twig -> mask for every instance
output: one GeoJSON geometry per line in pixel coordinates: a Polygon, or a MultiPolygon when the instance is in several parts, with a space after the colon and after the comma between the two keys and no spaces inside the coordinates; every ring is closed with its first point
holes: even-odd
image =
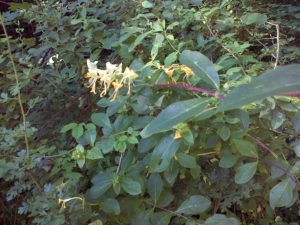
{"type": "Polygon", "coordinates": [[[29,152],[29,145],[27,133],[26,124],[26,117],[22,102],[22,100],[20,90],[19,79],[15,63],[13,57],[8,35],[2,14],[0,14],[0,21],[5,35],[8,49],[9,55],[13,68],[15,79],[17,91],[18,101],[22,116],[23,123],[24,129],[24,138],[26,149],[27,154],[27,158],[29,158],[30,153],[29,152]]]}
{"type": "Polygon", "coordinates": [[[213,96],[214,96],[220,99],[224,99],[224,95],[221,94],[215,91],[211,90],[209,90],[197,87],[191,85],[183,84],[155,84],[152,86],[159,87],[175,87],[185,89],[191,90],[206,94],[213,96]]]}
{"type": "Polygon", "coordinates": [[[43,189],[41,187],[38,182],[28,170],[27,173],[35,184],[37,188],[38,188],[41,193],[43,193],[43,189]]]}
{"type": "Polygon", "coordinates": [[[120,171],[120,169],[124,155],[123,151],[120,156],[118,166],[116,171],[116,175],[118,175],[120,171]]]}
{"type": "Polygon", "coordinates": [[[277,47],[276,48],[276,56],[274,66],[274,70],[278,65],[279,59],[280,43],[280,35],[279,26],[278,24],[274,24],[274,23],[269,22],[267,23],[276,27],[276,40],[277,44],[276,42],[277,47]]]}
{"type": "Polygon", "coordinates": [[[240,66],[243,73],[246,74],[246,73],[240,61],[238,56],[229,48],[224,45],[223,44],[222,42],[218,40],[217,34],[213,32],[213,30],[211,28],[211,21],[209,20],[205,22],[207,23],[206,24],[208,29],[211,36],[216,38],[216,42],[225,50],[230,54],[232,55],[232,56],[237,62],[240,66]]]}
{"type": "Polygon", "coordinates": [[[258,145],[263,149],[271,153],[274,158],[277,159],[278,159],[278,155],[273,151],[266,145],[258,139],[248,134],[246,135],[249,137],[258,145]]]}
{"type": "MultiPolygon", "coordinates": [[[[151,202],[150,202],[146,200],[144,202],[158,209],[162,210],[166,212],[168,212],[172,214],[182,218],[186,220],[190,220],[191,219],[181,214],[170,210],[162,207],[159,207],[151,202]]],[[[203,224],[195,223],[198,225],[202,225],[203,224]]]]}
{"type": "Polygon", "coordinates": [[[291,180],[294,184],[295,184],[296,188],[300,188],[300,184],[296,177],[287,169],[283,167],[279,164],[272,162],[268,160],[263,159],[259,161],[263,163],[263,164],[271,166],[276,168],[284,172],[291,180]]]}
{"type": "Polygon", "coordinates": [[[199,156],[204,156],[208,155],[217,154],[217,152],[213,151],[212,152],[208,152],[196,154],[199,156]]]}

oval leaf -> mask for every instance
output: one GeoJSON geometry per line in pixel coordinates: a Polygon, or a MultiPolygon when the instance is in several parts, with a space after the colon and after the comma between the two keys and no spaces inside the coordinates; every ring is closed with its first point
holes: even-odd
{"type": "Polygon", "coordinates": [[[240,223],[237,219],[232,217],[228,218],[225,215],[221,214],[216,214],[210,217],[205,221],[204,225],[239,225],[240,223]]]}
{"type": "Polygon", "coordinates": [[[258,157],[258,155],[256,147],[253,143],[242,139],[233,139],[233,144],[236,150],[237,149],[239,151],[242,156],[244,156],[256,158],[258,157]]]}
{"type": "Polygon", "coordinates": [[[180,123],[184,122],[192,118],[204,109],[207,104],[209,100],[205,99],[195,98],[197,99],[193,99],[177,102],[170,105],[165,109],[153,120],[142,130],[141,135],[144,138],[148,137],[156,133],[166,131],[172,128],[176,125],[180,123]]]}
{"type": "Polygon", "coordinates": [[[260,100],[269,96],[289,92],[300,91],[300,64],[292,64],[285,66],[279,67],[274,70],[270,70],[255,78],[248,84],[242,85],[236,88],[225,97],[224,101],[222,101],[218,108],[218,111],[225,111],[238,108],[252,102],[260,100]]]}
{"type": "Polygon", "coordinates": [[[183,202],[176,211],[178,213],[182,213],[188,215],[192,215],[201,213],[207,210],[211,205],[211,201],[207,198],[203,196],[199,195],[195,195],[193,196],[192,196],[183,202]]]}
{"type": "Polygon", "coordinates": [[[275,209],[275,207],[279,207],[290,206],[294,199],[293,193],[294,187],[295,186],[291,183],[290,178],[286,178],[286,179],[282,181],[276,185],[271,189],[269,197],[270,205],[272,209],[275,209]]]}
{"type": "Polygon", "coordinates": [[[239,184],[243,184],[249,181],[255,174],[257,167],[258,162],[251,162],[253,163],[248,163],[244,164],[239,167],[238,167],[237,171],[235,175],[235,183],[239,184]]]}
{"type": "Polygon", "coordinates": [[[136,181],[129,177],[123,177],[121,181],[121,186],[128,194],[133,195],[137,195],[141,193],[142,191],[140,183],[136,181]]]}
{"type": "Polygon", "coordinates": [[[111,130],[111,123],[108,116],[106,115],[108,114],[100,113],[93,113],[91,117],[92,122],[96,125],[100,127],[110,128],[111,130]]]}
{"type": "Polygon", "coordinates": [[[219,76],[212,62],[204,55],[199,52],[195,51],[186,50],[181,53],[179,58],[180,62],[180,63],[184,64],[192,69],[195,75],[202,79],[206,82],[211,85],[215,88],[218,89],[220,84],[219,76]]]}

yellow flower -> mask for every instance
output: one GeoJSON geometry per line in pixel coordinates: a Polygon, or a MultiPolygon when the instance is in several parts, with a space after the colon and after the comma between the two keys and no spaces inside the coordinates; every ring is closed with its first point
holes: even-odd
{"type": "Polygon", "coordinates": [[[132,70],[130,70],[127,66],[123,74],[121,75],[123,76],[121,82],[122,83],[123,83],[127,82],[128,88],[127,96],[128,95],[130,95],[131,89],[131,83],[134,82],[132,81],[138,77],[138,75],[132,70]]]}
{"type": "Polygon", "coordinates": [[[114,82],[112,84],[114,88],[115,89],[113,94],[111,98],[111,101],[113,101],[117,98],[119,91],[119,89],[123,87],[123,84],[122,83],[114,82]]]}
{"type": "Polygon", "coordinates": [[[174,138],[174,140],[180,139],[182,136],[180,132],[181,131],[176,130],[174,138]]]}
{"type": "Polygon", "coordinates": [[[100,94],[101,97],[105,95],[108,91],[112,82],[114,79],[114,74],[118,69],[115,65],[108,63],[106,64],[107,70],[101,70],[97,68],[97,65],[98,61],[92,62],[88,59],[87,62],[88,69],[88,73],[86,75],[87,78],[89,78],[89,86],[87,87],[91,87],[91,92],[95,94],[96,94],[96,84],[99,79],[100,85],[102,87],[104,88],[100,94]]]}
{"type": "Polygon", "coordinates": [[[106,63],[106,70],[101,70],[97,68],[97,65],[98,61],[92,62],[88,59],[87,62],[88,69],[88,73],[84,76],[89,79],[89,86],[87,87],[91,87],[91,92],[95,94],[96,94],[96,87],[98,82],[102,90],[100,93],[100,97],[102,97],[107,94],[112,84],[115,90],[111,100],[114,100],[117,96],[120,88],[122,88],[126,83],[128,86],[128,92],[127,94],[129,95],[131,91],[131,84],[134,79],[138,77],[138,75],[127,67],[123,73],[122,72],[122,64],[112,64],[109,62],[106,63]]]}
{"type": "Polygon", "coordinates": [[[180,69],[184,71],[186,75],[188,75],[194,72],[188,67],[184,65],[182,65],[180,69]]]}

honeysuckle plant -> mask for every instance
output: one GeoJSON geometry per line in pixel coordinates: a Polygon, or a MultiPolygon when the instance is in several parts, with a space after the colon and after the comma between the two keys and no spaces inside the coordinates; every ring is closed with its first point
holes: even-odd
{"type": "Polygon", "coordinates": [[[139,76],[135,72],[127,67],[125,69],[122,73],[122,63],[118,65],[116,63],[115,65],[108,62],[106,64],[106,70],[102,70],[97,68],[98,61],[92,62],[89,59],[87,60],[88,72],[84,77],[89,78],[89,87],[91,87],[91,92],[96,94],[97,82],[100,87],[100,98],[107,94],[112,85],[114,89],[114,93],[111,100],[114,100],[117,96],[119,91],[123,86],[127,85],[127,90],[128,88],[127,94],[130,95],[132,82],[139,76]]]}
{"type": "Polygon", "coordinates": [[[1,39],[0,72],[2,77],[0,91],[0,146],[1,150],[0,173],[2,191],[0,195],[5,207],[0,204],[0,220],[3,224],[74,225],[89,224],[160,225],[265,224],[296,225],[299,220],[299,116],[299,52],[297,46],[299,8],[289,0],[288,6],[277,3],[228,0],[224,1],[118,1],[60,1],[52,0],[39,3],[9,3],[9,12],[4,13],[4,23],[9,28],[8,36],[1,39]],[[26,121],[25,125],[20,124],[20,111],[16,101],[18,92],[26,121]],[[35,36],[27,37],[28,25],[32,26],[35,36]],[[25,150],[24,131],[30,146],[25,150]],[[16,71],[20,82],[15,83],[13,78],[16,71]],[[7,45],[8,39],[11,46],[12,58],[7,45]]]}

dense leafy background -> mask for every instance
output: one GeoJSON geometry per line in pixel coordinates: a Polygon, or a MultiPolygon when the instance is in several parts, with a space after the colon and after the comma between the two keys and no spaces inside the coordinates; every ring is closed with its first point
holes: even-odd
{"type": "Polygon", "coordinates": [[[272,1],[226,0],[220,1],[190,0],[156,1],[86,0],[64,1],[51,0],[2,3],[1,8],[20,82],[16,86],[12,62],[9,57],[6,36],[0,35],[0,74],[1,78],[0,95],[0,179],[1,183],[0,200],[0,224],[37,224],[41,225],[78,224],[188,225],[237,224],[299,224],[300,218],[299,202],[300,146],[300,100],[289,96],[299,96],[300,84],[300,52],[299,48],[300,26],[300,7],[298,1],[272,1]],[[87,60],[98,61],[97,67],[105,70],[107,62],[123,65],[123,71],[127,66],[139,76],[130,82],[131,92],[128,96],[128,80],[114,97],[116,86],[112,86],[106,96],[100,97],[99,82],[96,94],[90,93],[87,60]],[[24,143],[24,128],[17,98],[20,91],[26,115],[26,132],[29,139],[29,150],[24,143]]]}

